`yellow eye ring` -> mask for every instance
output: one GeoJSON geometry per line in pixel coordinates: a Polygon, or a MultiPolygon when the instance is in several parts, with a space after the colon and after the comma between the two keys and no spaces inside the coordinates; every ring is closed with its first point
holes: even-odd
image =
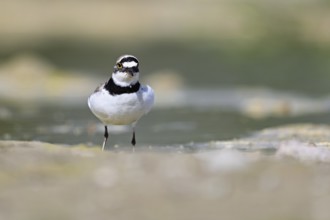
{"type": "Polygon", "coordinates": [[[117,63],[117,67],[118,69],[122,69],[123,67],[124,66],[120,63],[117,63]]]}

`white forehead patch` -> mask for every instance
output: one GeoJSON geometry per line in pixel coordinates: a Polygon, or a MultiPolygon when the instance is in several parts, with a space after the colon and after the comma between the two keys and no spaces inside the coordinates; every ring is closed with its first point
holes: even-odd
{"type": "Polygon", "coordinates": [[[135,61],[131,61],[129,62],[125,62],[121,65],[123,65],[123,67],[128,68],[134,67],[138,65],[135,61]]]}

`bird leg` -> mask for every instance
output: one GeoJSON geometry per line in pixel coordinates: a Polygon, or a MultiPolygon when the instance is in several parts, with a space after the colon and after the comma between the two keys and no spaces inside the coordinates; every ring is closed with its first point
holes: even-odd
{"type": "Polygon", "coordinates": [[[136,142],[135,135],[135,129],[133,126],[133,133],[131,143],[133,146],[133,152],[135,152],[135,146],[136,142]]]}
{"type": "Polygon", "coordinates": [[[108,134],[107,126],[105,126],[104,139],[102,147],[102,151],[104,151],[105,146],[109,135],[108,134]]]}

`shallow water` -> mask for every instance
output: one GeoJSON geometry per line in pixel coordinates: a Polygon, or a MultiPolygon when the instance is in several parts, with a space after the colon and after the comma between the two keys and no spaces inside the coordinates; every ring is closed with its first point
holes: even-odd
{"type": "MultiPolygon", "coordinates": [[[[193,149],[198,147],[200,143],[207,143],[211,141],[225,140],[247,136],[254,132],[267,127],[272,127],[285,124],[298,123],[325,123],[330,122],[329,113],[282,117],[270,117],[262,118],[257,120],[234,111],[224,111],[218,108],[187,107],[186,106],[169,108],[155,107],[151,112],[140,120],[137,127],[137,149],[141,146],[165,147],[176,148],[183,144],[193,149]]],[[[73,145],[80,144],[86,144],[92,146],[102,145],[104,129],[102,125],[89,110],[87,105],[77,106],[47,106],[31,107],[25,106],[24,108],[20,106],[3,107],[0,127],[1,139],[8,140],[35,140],[53,143],[73,145]]],[[[130,147],[131,131],[129,127],[116,126],[114,127],[109,127],[110,136],[107,149],[112,149],[115,147],[130,147]]]]}
{"type": "MultiPolygon", "coordinates": [[[[202,142],[212,140],[231,138],[244,133],[246,130],[242,126],[250,126],[246,124],[253,121],[233,113],[217,111],[207,111],[193,110],[185,108],[175,109],[155,109],[149,114],[141,119],[137,127],[137,135],[138,145],[166,145],[183,144],[191,142],[202,142]]],[[[12,116],[7,119],[3,119],[0,128],[3,134],[3,138],[8,139],[39,140],[54,143],[70,144],[89,143],[96,145],[100,144],[103,140],[103,126],[94,115],[91,114],[87,106],[81,107],[42,107],[30,110],[26,109],[22,112],[17,109],[10,110],[12,116]]],[[[109,128],[110,134],[109,145],[129,145],[131,136],[129,127],[117,127],[109,128]]]]}

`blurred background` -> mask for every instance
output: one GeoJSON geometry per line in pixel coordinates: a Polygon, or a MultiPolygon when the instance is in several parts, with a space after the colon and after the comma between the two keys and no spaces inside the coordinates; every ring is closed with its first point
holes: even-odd
{"type": "MultiPolygon", "coordinates": [[[[88,96],[100,84],[110,77],[115,60],[122,54],[133,54],[140,59],[142,82],[152,86],[156,91],[156,105],[153,111],[139,123],[137,134],[138,143],[142,145],[169,145],[206,142],[244,136],[258,129],[287,123],[300,122],[329,123],[330,61],[330,2],[325,0],[274,1],[268,0],[242,0],[228,1],[224,0],[136,1],[92,1],[64,0],[53,1],[41,0],[0,0],[0,139],[37,140],[55,143],[98,145],[102,142],[103,126],[90,112],[86,104],[88,96]]],[[[128,145],[130,138],[127,128],[112,128],[111,132],[117,134],[112,137],[111,144],[128,145]]]]}
{"type": "Polygon", "coordinates": [[[319,124],[330,124],[330,0],[180,0],[108,0],[0,0],[0,219],[59,219],[63,220],[118,219],[154,220],[183,219],[219,219],[234,220],[238,219],[329,220],[330,188],[329,162],[330,158],[330,127],[319,124]],[[131,131],[125,127],[109,127],[110,136],[105,153],[99,150],[103,140],[103,126],[87,107],[87,99],[97,86],[110,78],[116,58],[124,54],[133,54],[140,60],[141,82],[155,88],[156,102],[151,112],[138,122],[136,154],[131,154],[131,131]],[[22,142],[2,140],[18,140],[22,142]],[[304,125],[294,123],[309,123],[304,125]]]}

